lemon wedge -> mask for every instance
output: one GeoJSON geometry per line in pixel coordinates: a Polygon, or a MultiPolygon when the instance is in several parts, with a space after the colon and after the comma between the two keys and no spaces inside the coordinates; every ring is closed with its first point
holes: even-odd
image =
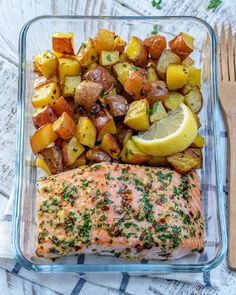
{"type": "Polygon", "coordinates": [[[178,108],[174,111],[169,113],[167,117],[151,125],[148,131],[140,133],[136,136],[133,136],[133,140],[136,144],[144,153],[152,155],[161,156],[165,156],[185,150],[194,140],[197,134],[197,126],[196,121],[192,112],[184,103],[181,103],[178,108]]]}

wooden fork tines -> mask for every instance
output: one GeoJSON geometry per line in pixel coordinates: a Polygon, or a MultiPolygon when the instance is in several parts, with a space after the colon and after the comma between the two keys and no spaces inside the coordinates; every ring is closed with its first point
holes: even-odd
{"type": "Polygon", "coordinates": [[[236,108],[236,85],[235,76],[236,72],[235,68],[236,44],[236,34],[232,35],[232,27],[229,25],[227,37],[224,25],[222,25],[221,32],[219,35],[216,25],[214,29],[217,39],[218,49],[217,47],[218,68],[217,66],[219,99],[225,116],[228,132],[228,164],[229,162],[228,173],[229,186],[228,195],[228,267],[236,271],[236,179],[236,108]]]}

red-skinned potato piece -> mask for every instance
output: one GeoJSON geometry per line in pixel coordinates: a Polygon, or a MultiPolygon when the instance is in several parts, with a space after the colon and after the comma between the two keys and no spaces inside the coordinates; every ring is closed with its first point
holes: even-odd
{"type": "Polygon", "coordinates": [[[185,33],[183,33],[181,32],[180,34],[176,36],[171,40],[169,42],[169,46],[171,51],[178,55],[181,59],[181,61],[182,61],[187,58],[189,54],[193,51],[194,45],[194,38],[191,36],[185,33]]]}
{"type": "Polygon", "coordinates": [[[62,138],[66,140],[67,140],[73,137],[74,134],[76,129],[76,125],[74,121],[68,114],[69,113],[64,112],[53,124],[53,130],[62,138]]]}
{"type": "Polygon", "coordinates": [[[162,52],[166,47],[166,41],[165,37],[164,37],[160,35],[156,35],[145,39],[144,41],[144,45],[145,45],[152,59],[159,59],[160,56],[162,52]]]}
{"type": "Polygon", "coordinates": [[[59,173],[63,171],[62,157],[61,150],[56,147],[49,147],[51,148],[46,148],[39,153],[45,162],[51,173],[54,174],[59,173]]]}
{"type": "Polygon", "coordinates": [[[92,111],[91,110],[93,106],[96,102],[100,95],[103,88],[101,84],[95,83],[91,81],[82,81],[77,88],[75,92],[75,97],[74,97],[76,105],[77,104],[78,104],[88,111],[92,111]]]}
{"type": "Polygon", "coordinates": [[[104,97],[105,103],[109,111],[113,117],[123,116],[126,115],[129,106],[128,105],[127,101],[123,96],[117,95],[108,95],[104,97]]]}
{"type": "Polygon", "coordinates": [[[105,152],[101,149],[99,147],[95,146],[94,148],[88,150],[86,154],[87,159],[93,161],[97,163],[102,162],[110,162],[111,160],[110,156],[105,152]]]}
{"type": "Polygon", "coordinates": [[[148,52],[142,40],[134,36],[131,36],[130,40],[128,46],[127,44],[126,52],[125,52],[130,60],[134,62],[134,64],[141,67],[145,66],[146,63],[148,58],[148,52]]]}
{"type": "Polygon", "coordinates": [[[88,80],[99,84],[102,85],[103,91],[104,89],[104,94],[106,94],[113,88],[114,84],[114,79],[110,74],[108,70],[103,67],[99,65],[98,65],[93,69],[89,70],[85,75],[85,78],[88,79],[88,80]]]}
{"type": "Polygon", "coordinates": [[[111,115],[106,109],[103,109],[94,119],[94,123],[98,133],[97,140],[98,141],[100,141],[106,133],[107,134],[116,134],[117,132],[116,126],[112,116],[111,115]]]}
{"type": "Polygon", "coordinates": [[[37,129],[44,125],[48,123],[52,123],[56,121],[58,117],[57,116],[54,112],[52,108],[49,106],[47,106],[42,109],[41,109],[35,113],[34,114],[32,118],[33,122],[33,124],[35,127],[37,129]]]}
{"type": "Polygon", "coordinates": [[[142,69],[139,69],[135,70],[130,70],[126,79],[124,83],[124,88],[127,93],[133,96],[135,100],[138,100],[146,97],[147,94],[150,90],[150,86],[146,78],[146,70],[142,69]]]}
{"type": "Polygon", "coordinates": [[[74,34],[72,33],[64,33],[58,32],[60,33],[54,33],[52,36],[52,44],[53,50],[60,53],[65,54],[73,55],[74,53],[73,46],[73,42],[74,34]]]}
{"type": "Polygon", "coordinates": [[[53,106],[51,106],[54,112],[58,117],[62,115],[64,111],[65,112],[68,113],[72,118],[73,116],[73,111],[71,106],[63,96],[58,97],[52,105],[53,106]]]}
{"type": "Polygon", "coordinates": [[[168,90],[167,86],[165,82],[160,80],[149,81],[150,89],[146,97],[148,100],[150,105],[152,106],[157,100],[164,101],[168,98],[168,90]]]}

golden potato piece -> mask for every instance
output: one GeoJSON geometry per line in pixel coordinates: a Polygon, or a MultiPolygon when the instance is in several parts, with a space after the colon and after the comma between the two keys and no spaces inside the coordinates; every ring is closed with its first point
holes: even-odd
{"type": "Polygon", "coordinates": [[[167,69],[170,64],[181,64],[181,61],[179,56],[167,49],[165,49],[162,53],[158,61],[157,66],[157,73],[159,77],[163,80],[167,79],[166,78],[166,73],[167,69]]]}
{"type": "Polygon", "coordinates": [[[35,162],[36,167],[37,167],[43,170],[47,175],[51,175],[52,174],[47,164],[44,159],[39,156],[37,156],[36,159],[36,164],[35,162]]]}
{"type": "Polygon", "coordinates": [[[63,161],[65,165],[65,166],[69,166],[73,164],[79,156],[83,153],[85,149],[84,148],[79,142],[76,137],[72,137],[70,141],[68,142],[64,141],[62,145],[62,151],[63,161]]]}
{"type": "Polygon", "coordinates": [[[115,138],[110,134],[105,134],[103,138],[101,143],[100,148],[113,158],[115,159],[119,156],[120,150],[119,146],[115,138]]]}
{"type": "Polygon", "coordinates": [[[33,135],[30,140],[33,153],[36,154],[48,147],[48,145],[55,141],[58,137],[58,134],[55,132],[54,131],[52,127],[52,123],[48,123],[37,130],[33,135]]]}
{"type": "Polygon", "coordinates": [[[113,70],[117,78],[122,85],[124,85],[126,79],[129,73],[129,71],[132,67],[131,63],[125,62],[120,63],[122,62],[118,63],[113,66],[113,70]]]}
{"type": "Polygon", "coordinates": [[[113,48],[112,50],[115,51],[119,51],[117,52],[123,53],[124,51],[124,50],[126,43],[124,40],[122,40],[120,36],[116,36],[114,41],[113,48]]]}
{"type": "Polygon", "coordinates": [[[82,43],[82,44],[76,56],[76,58],[82,67],[87,67],[96,62],[98,58],[97,52],[94,46],[94,43],[92,39],[90,37],[86,42],[82,43]]]}
{"type": "Polygon", "coordinates": [[[37,69],[43,76],[48,77],[52,76],[57,70],[58,65],[58,61],[56,56],[50,51],[48,50],[49,51],[45,51],[39,54],[34,57],[34,60],[36,64],[37,69]]]}
{"type": "Polygon", "coordinates": [[[86,153],[84,153],[78,157],[73,164],[68,166],[69,169],[75,169],[81,166],[82,166],[86,165],[87,160],[86,155],[86,153]]]}
{"type": "Polygon", "coordinates": [[[73,110],[71,106],[63,96],[58,97],[53,103],[51,107],[57,116],[59,117],[65,112],[67,112],[70,117],[73,118],[74,114],[73,115],[73,110]]]}
{"type": "Polygon", "coordinates": [[[78,86],[81,82],[81,76],[65,76],[63,85],[62,86],[62,95],[65,97],[73,97],[78,86]]]}
{"type": "Polygon", "coordinates": [[[58,84],[54,83],[50,83],[36,89],[34,95],[33,94],[32,104],[35,108],[44,107],[48,105],[52,105],[55,101],[60,95],[60,90],[58,84]]]}
{"type": "Polygon", "coordinates": [[[110,114],[106,109],[104,109],[96,116],[94,121],[96,129],[97,129],[98,133],[97,141],[103,140],[102,139],[105,134],[116,134],[117,132],[116,126],[112,116],[110,114]]]}
{"type": "Polygon", "coordinates": [[[191,147],[199,148],[203,148],[205,143],[205,141],[203,137],[198,133],[195,139],[191,145],[191,147]]]}
{"type": "Polygon", "coordinates": [[[156,167],[170,167],[171,165],[168,161],[166,157],[164,156],[153,156],[147,163],[148,165],[156,167]]]}
{"type": "Polygon", "coordinates": [[[167,109],[172,111],[178,108],[179,104],[182,102],[184,102],[184,96],[179,93],[175,91],[170,91],[168,97],[165,101],[164,104],[167,109]]]}
{"type": "Polygon", "coordinates": [[[189,69],[188,80],[188,84],[192,86],[198,86],[200,89],[201,85],[201,69],[193,67],[190,67],[189,69]]]}
{"type": "Polygon", "coordinates": [[[149,65],[147,68],[147,80],[149,81],[153,81],[158,80],[158,76],[156,71],[156,67],[152,66],[154,65],[149,65]]]}
{"type": "Polygon", "coordinates": [[[152,156],[148,155],[147,155],[140,150],[135,144],[132,139],[131,139],[126,142],[126,143],[120,154],[121,161],[125,163],[136,164],[142,164],[147,162],[151,160],[152,156]]]}
{"type": "Polygon", "coordinates": [[[63,81],[64,77],[67,76],[76,76],[80,75],[81,71],[81,67],[77,60],[68,58],[59,58],[59,73],[60,81],[63,81]]]}
{"type": "Polygon", "coordinates": [[[169,41],[169,46],[172,52],[176,53],[181,59],[182,61],[187,58],[189,54],[193,51],[194,47],[194,38],[191,36],[185,33],[181,32],[181,33],[169,41]]]}
{"type": "Polygon", "coordinates": [[[96,140],[96,136],[97,134],[96,129],[92,121],[87,117],[85,117],[81,116],[80,118],[79,116],[79,121],[78,121],[76,129],[75,136],[81,144],[82,144],[91,148],[93,148],[95,144],[96,140]]]}
{"type": "Polygon", "coordinates": [[[115,36],[114,32],[109,31],[104,29],[102,29],[98,31],[96,36],[94,40],[94,45],[96,50],[99,54],[103,51],[110,51],[113,49],[115,36]]]}
{"type": "Polygon", "coordinates": [[[153,123],[161,120],[162,119],[166,118],[168,115],[164,107],[162,102],[160,101],[156,101],[153,106],[150,112],[150,122],[153,123]]]}
{"type": "Polygon", "coordinates": [[[186,105],[195,113],[199,113],[202,107],[203,101],[201,91],[197,88],[195,89],[193,89],[184,96],[184,100],[186,105]]]}
{"type": "Polygon", "coordinates": [[[202,153],[201,149],[188,148],[185,151],[168,156],[167,159],[171,164],[174,168],[175,170],[181,173],[185,173],[191,170],[192,169],[196,169],[201,168],[202,162],[202,153]]]}
{"type": "Polygon", "coordinates": [[[88,111],[92,111],[91,110],[93,106],[96,102],[100,95],[103,88],[101,84],[95,83],[91,81],[85,81],[85,80],[80,83],[75,92],[74,100],[76,104],[78,104],[84,108],[88,111]]]}
{"type": "Polygon", "coordinates": [[[144,42],[140,39],[136,37],[132,36],[128,45],[125,52],[127,55],[129,59],[133,61],[135,65],[142,67],[146,64],[148,57],[148,53],[146,47],[144,46],[144,42]]]}
{"type": "Polygon", "coordinates": [[[175,90],[180,89],[186,85],[188,81],[188,78],[189,68],[185,66],[177,64],[170,64],[167,69],[166,75],[166,79],[167,85],[169,90],[175,90]]]}
{"type": "Polygon", "coordinates": [[[182,65],[191,67],[192,65],[193,67],[194,61],[194,60],[188,56],[189,57],[187,57],[182,61],[182,65]]]}
{"type": "Polygon", "coordinates": [[[107,153],[102,150],[98,147],[94,147],[93,149],[89,149],[86,154],[87,159],[93,161],[97,163],[102,162],[110,162],[111,160],[111,159],[107,153]]]}
{"type": "Polygon", "coordinates": [[[110,66],[116,64],[118,61],[119,63],[119,51],[102,51],[100,57],[99,62],[101,66],[110,66]]]}
{"type": "Polygon", "coordinates": [[[74,43],[74,33],[67,33],[57,32],[59,33],[54,33],[52,36],[52,47],[54,51],[65,54],[73,55],[74,53],[73,47],[74,43]]]}
{"type": "Polygon", "coordinates": [[[34,89],[36,89],[40,88],[40,87],[50,83],[54,83],[59,84],[59,77],[55,75],[54,75],[50,77],[40,76],[36,77],[35,81],[34,82],[34,89]]]}
{"type": "Polygon", "coordinates": [[[140,100],[132,102],[129,108],[125,118],[124,123],[131,128],[135,130],[142,131],[148,130],[149,126],[149,116],[148,114],[149,104],[147,100],[148,99],[144,99],[140,100]]]}

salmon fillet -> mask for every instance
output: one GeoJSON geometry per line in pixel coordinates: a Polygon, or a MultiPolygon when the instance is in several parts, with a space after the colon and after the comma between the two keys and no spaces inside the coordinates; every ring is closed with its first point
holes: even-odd
{"type": "Polygon", "coordinates": [[[162,260],[173,259],[196,252],[202,252],[204,245],[204,227],[202,215],[201,194],[198,176],[194,171],[187,174],[182,175],[172,169],[166,168],[158,168],[112,163],[102,163],[89,166],[83,166],[77,169],[40,179],[37,188],[37,239],[36,252],[38,256],[49,258],[82,253],[90,254],[113,255],[130,259],[157,259],[162,260]]]}

